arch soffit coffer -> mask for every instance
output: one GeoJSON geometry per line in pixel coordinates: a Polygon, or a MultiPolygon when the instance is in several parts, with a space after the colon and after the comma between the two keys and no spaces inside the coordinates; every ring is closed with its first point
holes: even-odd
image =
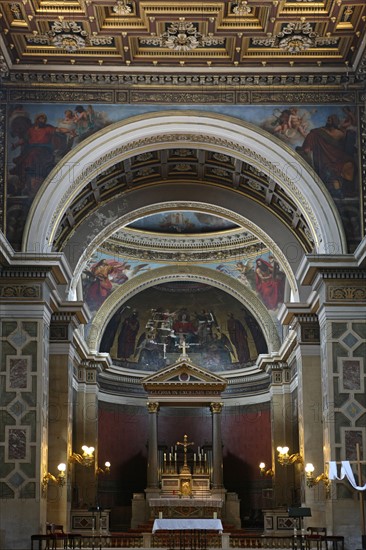
{"type": "Polygon", "coordinates": [[[23,244],[23,249],[30,249],[35,242],[40,243],[42,250],[49,251],[64,212],[85,185],[103,171],[116,163],[139,153],[169,146],[187,146],[218,151],[243,160],[251,164],[281,186],[301,210],[309,226],[318,252],[325,251],[328,242],[334,243],[340,252],[347,250],[339,216],[331,199],[324,186],[300,157],[275,138],[253,125],[222,115],[192,112],[166,112],[142,117],[135,117],[126,121],[112,125],[86,140],[64,158],[50,175],[33,203],[27,222],[23,244]]]}
{"type": "Polygon", "coordinates": [[[257,296],[240,282],[225,274],[216,272],[207,268],[196,266],[170,266],[158,268],[151,272],[146,272],[126,282],[109,296],[98,311],[94,318],[87,341],[91,352],[97,352],[104,331],[109,321],[113,315],[126,301],[147,288],[163,283],[174,281],[192,281],[204,283],[218,288],[231,295],[244,305],[257,321],[264,335],[270,353],[278,351],[280,347],[280,339],[272,318],[267,309],[257,296]]]}

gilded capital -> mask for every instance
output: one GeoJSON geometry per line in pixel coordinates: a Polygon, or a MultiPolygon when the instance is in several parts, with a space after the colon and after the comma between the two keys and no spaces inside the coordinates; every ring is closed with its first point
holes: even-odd
{"type": "Polygon", "coordinates": [[[159,403],[157,402],[147,402],[147,406],[149,414],[150,413],[157,413],[159,409],[159,403]]]}
{"type": "Polygon", "coordinates": [[[213,414],[215,413],[220,414],[222,411],[223,407],[223,403],[219,402],[221,403],[216,402],[210,404],[210,409],[213,414]]]}

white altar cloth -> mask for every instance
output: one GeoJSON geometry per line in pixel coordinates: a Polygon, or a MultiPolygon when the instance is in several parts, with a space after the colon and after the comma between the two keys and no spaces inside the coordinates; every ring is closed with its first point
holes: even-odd
{"type": "Polygon", "coordinates": [[[196,498],[159,497],[161,498],[149,498],[149,505],[152,507],[177,507],[175,506],[184,507],[206,507],[221,508],[223,505],[223,499],[218,499],[206,498],[206,499],[194,497],[196,498]]]}
{"type": "Polygon", "coordinates": [[[222,523],[220,519],[155,519],[153,525],[152,534],[159,530],[216,530],[222,533],[223,529],[222,523]]]}

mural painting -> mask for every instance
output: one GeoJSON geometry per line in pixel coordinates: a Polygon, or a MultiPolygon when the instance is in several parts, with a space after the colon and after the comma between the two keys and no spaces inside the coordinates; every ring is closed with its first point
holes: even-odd
{"type": "Polygon", "coordinates": [[[150,215],[140,219],[128,225],[129,228],[159,233],[180,234],[191,234],[208,233],[239,228],[237,224],[218,216],[202,212],[188,211],[167,211],[167,212],[150,215]]]}
{"type": "MultiPolygon", "coordinates": [[[[139,274],[148,271],[164,266],[164,264],[149,262],[145,263],[137,260],[118,257],[99,250],[89,260],[82,274],[83,297],[93,315],[109,296],[124,283],[139,274]]],[[[222,263],[202,264],[203,266],[228,275],[238,280],[257,295],[273,317],[284,300],[284,295],[286,284],[286,277],[279,264],[270,251],[260,255],[248,258],[243,258],[239,261],[234,261],[222,263]]]]}
{"type": "Polygon", "coordinates": [[[126,302],[113,316],[107,326],[100,345],[100,351],[109,352],[116,365],[150,371],[157,370],[176,361],[182,352],[184,342],[191,360],[196,364],[213,371],[220,371],[253,365],[259,353],[267,353],[267,347],[263,334],[257,322],[241,303],[221,290],[200,283],[172,282],[154,287],[143,291],[126,302]]]}
{"type": "MultiPolygon", "coordinates": [[[[157,111],[157,106],[109,105],[31,104],[23,105],[15,104],[9,111],[8,122],[7,156],[8,160],[6,230],[8,239],[16,249],[20,248],[24,224],[34,197],[45,179],[58,162],[72,149],[86,138],[110,123],[120,121],[132,116],[157,111]]],[[[358,165],[357,118],[355,110],[348,106],[321,105],[316,107],[282,106],[230,106],[216,105],[214,111],[249,122],[265,130],[283,141],[307,161],[323,181],[335,201],[347,231],[349,242],[356,243],[360,237],[360,181],[358,165]]],[[[190,105],[163,105],[158,107],[158,111],[192,109],[190,105]]],[[[200,111],[212,112],[213,106],[200,106],[200,111]]]]}
{"type": "Polygon", "coordinates": [[[158,266],[153,264],[139,262],[135,260],[126,260],[98,251],[89,260],[82,274],[83,297],[91,312],[95,313],[112,292],[125,282],[138,274],[158,266]]]}

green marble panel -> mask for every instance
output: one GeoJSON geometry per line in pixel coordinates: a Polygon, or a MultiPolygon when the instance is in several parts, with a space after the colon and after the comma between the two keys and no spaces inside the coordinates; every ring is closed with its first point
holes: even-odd
{"type": "Polygon", "coordinates": [[[339,323],[333,322],[332,325],[332,338],[339,338],[347,329],[347,323],[339,323]]]}
{"type": "Polygon", "coordinates": [[[362,338],[366,340],[366,323],[352,323],[352,328],[355,333],[356,333],[362,338]]]}
{"type": "Polygon", "coordinates": [[[31,356],[31,369],[34,373],[37,369],[37,343],[36,341],[32,341],[25,345],[23,349],[22,350],[22,354],[31,356]]]}
{"type": "Polygon", "coordinates": [[[37,330],[38,326],[37,322],[22,322],[22,326],[25,331],[27,332],[30,337],[37,337],[37,330]]]}
{"type": "Polygon", "coordinates": [[[17,350],[7,342],[5,340],[0,347],[0,354],[1,352],[0,359],[0,372],[6,370],[6,357],[9,355],[15,355],[17,354],[17,350]]]}
{"type": "Polygon", "coordinates": [[[31,429],[30,434],[30,441],[35,443],[36,439],[36,422],[37,418],[36,411],[30,411],[22,417],[22,424],[30,426],[31,429]]]}
{"type": "MultiPolygon", "coordinates": [[[[15,392],[7,392],[6,389],[5,385],[6,383],[5,378],[4,376],[0,376],[0,407],[4,407],[8,406],[11,401],[15,398],[16,394],[15,392]]],[[[1,416],[1,411],[0,414],[1,416]]]]}
{"type": "Polygon", "coordinates": [[[11,489],[6,483],[0,482],[0,499],[14,499],[15,496],[14,493],[11,489]]]}
{"type": "Polygon", "coordinates": [[[17,323],[12,321],[4,321],[2,324],[2,331],[1,333],[3,337],[7,337],[8,336],[16,329],[17,325],[17,323]]]}
{"type": "Polygon", "coordinates": [[[25,485],[25,486],[21,488],[19,496],[24,499],[34,499],[36,496],[36,485],[34,482],[30,482],[25,485]]]}

